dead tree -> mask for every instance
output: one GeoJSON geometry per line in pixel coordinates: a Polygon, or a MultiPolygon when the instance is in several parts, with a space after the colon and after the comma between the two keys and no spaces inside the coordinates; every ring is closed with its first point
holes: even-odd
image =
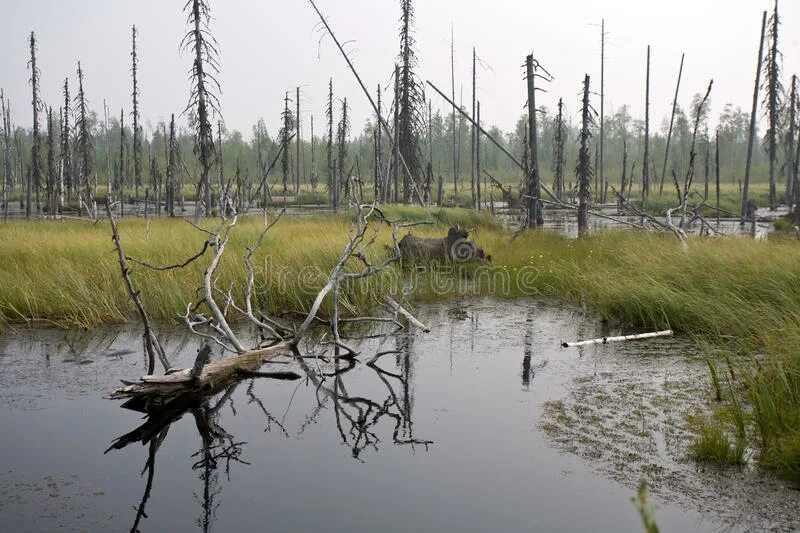
{"type": "Polygon", "coordinates": [[[697,108],[695,121],[690,148],[690,155],[688,168],[684,180],[681,202],[679,207],[681,214],[680,228],[683,229],[685,226],[685,218],[689,193],[691,188],[694,176],[694,171],[696,156],[696,140],[700,122],[704,114],[703,109],[708,99],[713,86],[713,78],[708,86],[707,91],[702,99],[699,103],[697,108]]]}
{"type": "Polygon", "coordinates": [[[2,91],[0,89],[0,107],[2,111],[2,115],[4,156],[3,161],[3,180],[2,203],[4,221],[7,220],[9,208],[9,198],[12,181],[12,159],[10,138],[11,134],[10,113],[9,106],[2,91]]]}
{"type": "Polygon", "coordinates": [[[69,90],[68,78],[65,78],[63,89],[64,101],[62,131],[61,134],[61,169],[64,186],[67,192],[67,203],[69,204],[71,200],[71,194],[74,187],[73,181],[74,177],[73,172],[72,149],[70,144],[70,140],[72,133],[69,118],[72,111],[72,105],[69,90]]]}
{"type": "Polygon", "coordinates": [[[715,138],[715,169],[716,201],[716,222],[718,226],[720,223],[720,162],[719,139],[719,130],[717,128],[715,138]]]}
{"type": "Polygon", "coordinates": [[[475,133],[476,143],[476,147],[475,151],[476,155],[476,181],[477,207],[480,212],[481,209],[481,185],[480,181],[481,167],[481,157],[480,152],[481,148],[480,133],[481,116],[480,111],[480,101],[477,101],[476,108],[476,128],[475,133]]]}
{"type": "Polygon", "coordinates": [[[766,37],[769,41],[768,56],[764,68],[764,82],[762,87],[765,91],[764,105],[766,109],[768,118],[768,128],[766,133],[767,149],[769,160],[769,194],[770,210],[774,211],[777,207],[776,170],[778,143],[778,135],[781,129],[780,119],[783,111],[783,96],[784,90],[781,79],[781,67],[780,62],[781,54],[778,48],[778,35],[780,22],[778,11],[778,0],[775,0],[773,13],[769,18],[766,37]]]}
{"type": "MultiPolygon", "coordinates": [[[[296,87],[296,112],[295,116],[296,128],[296,138],[295,142],[296,154],[296,177],[295,190],[298,194],[300,190],[301,172],[301,164],[302,160],[301,155],[301,146],[302,138],[301,134],[300,107],[300,88],[296,87]]],[[[297,202],[299,205],[299,198],[297,202]]]]}
{"type": "Polygon", "coordinates": [[[31,76],[30,80],[32,91],[33,131],[30,173],[27,180],[26,197],[26,205],[25,210],[26,218],[30,218],[32,210],[32,194],[35,189],[37,213],[39,210],[39,192],[42,170],[41,140],[39,112],[43,107],[40,97],[40,90],[39,86],[40,70],[38,69],[36,57],[36,41],[34,32],[30,32],[30,60],[28,64],[31,70],[31,76]]]}
{"type": "MultiPolygon", "coordinates": [[[[452,113],[452,122],[451,126],[452,130],[453,169],[453,181],[455,194],[457,197],[458,191],[458,150],[457,141],[456,118],[456,114],[454,110],[452,113]]],[[[451,25],[451,92],[452,100],[455,101],[455,85],[454,62],[454,33],[452,23],[451,25]]],[[[442,201],[441,199],[437,202],[441,206],[442,201]]]]}
{"type": "Polygon", "coordinates": [[[564,176],[566,136],[563,111],[563,101],[560,97],[558,105],[558,113],[556,119],[555,136],[553,140],[553,154],[552,161],[554,177],[553,192],[560,201],[564,201],[565,184],[564,176]]]}
{"type": "Polygon", "coordinates": [[[590,78],[587,73],[584,79],[581,119],[581,129],[579,137],[580,146],[576,173],[579,183],[578,233],[579,237],[584,236],[588,231],[588,213],[591,196],[590,185],[594,173],[591,165],[590,142],[592,134],[591,129],[593,124],[592,111],[589,100],[590,78]]]}
{"type": "Polygon", "coordinates": [[[47,124],[48,128],[47,143],[47,174],[45,183],[46,189],[45,200],[46,198],[47,213],[49,217],[55,217],[57,210],[56,187],[56,151],[55,128],[52,107],[49,107],[47,114],[47,124]]]}
{"type": "MultiPolygon", "coordinates": [[[[623,151],[622,170],[620,190],[624,194],[628,185],[627,180],[627,159],[628,155],[627,148],[627,139],[625,136],[623,139],[623,151]]],[[[618,213],[622,215],[623,209],[623,204],[622,200],[618,198],[617,204],[618,208],[618,213]]]]}
{"type": "Polygon", "coordinates": [[[139,122],[139,107],[138,103],[139,93],[137,74],[138,60],[136,42],[137,31],[135,25],[132,25],[132,53],[131,51],[132,64],[131,70],[132,76],[132,101],[133,107],[132,111],[133,125],[133,152],[134,174],[135,199],[138,203],[139,197],[139,189],[142,183],[141,180],[142,167],[141,162],[142,157],[141,150],[141,134],[139,122]]]}
{"type": "MultiPolygon", "coordinates": [[[[381,263],[373,264],[367,257],[368,248],[373,244],[377,235],[370,230],[371,220],[378,218],[385,219],[374,204],[359,206],[354,226],[349,240],[323,288],[319,291],[302,323],[292,331],[262,314],[257,317],[252,306],[255,278],[252,257],[265,235],[280,217],[264,227],[254,245],[249,247],[243,261],[247,270],[243,304],[238,304],[229,292],[217,288],[215,272],[224,254],[232,231],[236,226],[238,217],[224,218],[215,231],[207,231],[209,237],[201,251],[182,264],[156,267],[137,260],[140,265],[159,270],[169,270],[182,267],[203,256],[208,248],[214,253],[205,271],[200,302],[187,304],[184,320],[190,330],[211,343],[234,355],[212,363],[207,362],[210,350],[201,350],[193,367],[185,369],[168,369],[165,375],[147,375],[112,392],[109,397],[113,399],[127,399],[126,406],[152,413],[169,413],[172,406],[215,394],[244,378],[255,376],[262,365],[278,357],[299,355],[297,347],[314,323],[326,297],[331,294],[331,321],[332,347],[345,350],[347,357],[354,357],[358,354],[343,342],[339,333],[339,303],[341,286],[374,275],[399,261],[398,231],[404,224],[392,222],[392,254],[381,263]],[[265,347],[261,344],[250,349],[246,348],[230,326],[227,316],[228,311],[238,314],[266,335],[273,344],[265,347]],[[201,308],[207,309],[211,316],[207,317],[200,314],[201,308]],[[223,298],[222,307],[216,299],[223,298]]],[[[124,273],[128,270],[121,259],[121,266],[124,273]]]]}
{"type": "Polygon", "coordinates": [[[599,163],[597,169],[600,181],[600,202],[605,204],[607,192],[607,180],[605,172],[604,157],[605,153],[604,148],[605,135],[604,124],[604,86],[605,64],[605,40],[606,34],[605,29],[604,18],[601,21],[601,76],[600,99],[600,124],[599,133],[600,137],[599,144],[599,163]]]}
{"type": "Polygon", "coordinates": [[[647,45],[646,85],[645,118],[644,143],[644,151],[642,169],[642,208],[644,211],[644,204],[649,193],[650,179],[649,173],[650,163],[649,143],[650,131],[650,58],[651,52],[650,45],[647,45]]]}
{"type": "MultiPolygon", "coordinates": [[[[476,180],[479,180],[479,172],[476,171],[476,129],[475,125],[472,125],[471,130],[471,186],[472,204],[473,208],[478,208],[478,201],[476,195],[476,180]]],[[[477,58],[475,48],[473,46],[472,63],[472,116],[476,118],[476,68],[477,58]]]]}
{"type": "Polygon", "coordinates": [[[166,193],[167,197],[166,202],[166,207],[170,218],[175,216],[174,208],[176,187],[176,154],[177,144],[175,126],[175,115],[171,113],[170,129],[167,144],[167,176],[166,193]]]}
{"type": "Polygon", "coordinates": [[[201,167],[201,185],[203,191],[206,217],[212,215],[210,175],[214,149],[213,131],[210,119],[210,112],[220,114],[218,94],[221,90],[215,75],[219,73],[218,44],[210,32],[210,8],[207,0],[188,0],[182,9],[188,13],[187,24],[191,27],[181,42],[180,47],[184,50],[192,50],[194,57],[190,77],[192,88],[189,100],[184,112],[194,108],[196,112],[195,153],[199,156],[201,167]]]}
{"type": "Polygon", "coordinates": [[[345,198],[349,197],[349,177],[345,176],[346,161],[348,156],[347,141],[350,131],[349,108],[348,110],[347,98],[344,98],[341,103],[341,114],[339,123],[337,127],[337,141],[336,145],[338,168],[336,181],[338,186],[334,189],[335,201],[335,205],[338,207],[340,203],[340,196],[343,188],[345,193],[345,198]]]}
{"type": "Polygon", "coordinates": [[[282,183],[284,199],[288,189],[289,169],[290,168],[288,145],[288,139],[292,136],[295,125],[293,114],[289,107],[288,91],[285,91],[284,108],[281,115],[282,125],[279,136],[282,143],[286,145],[287,149],[283,151],[283,155],[281,160],[282,176],[282,183]]]}
{"type": "Polygon", "coordinates": [[[83,72],[79,61],[77,70],[78,80],[78,93],[75,100],[76,126],[77,133],[76,146],[76,154],[79,158],[79,177],[78,181],[84,190],[84,200],[88,214],[92,218],[96,217],[91,185],[91,177],[93,169],[94,154],[93,141],[90,130],[88,102],[86,98],[83,83],[83,72]]]}
{"type": "Polygon", "coordinates": [[[124,188],[127,183],[127,177],[125,172],[126,148],[124,115],[124,109],[121,109],[120,114],[120,135],[118,175],[118,182],[115,188],[119,190],[121,203],[120,201],[121,214],[124,214],[125,193],[124,188]]]}
{"type": "Polygon", "coordinates": [[[334,132],[334,118],[333,97],[332,78],[329,79],[329,90],[326,111],[326,116],[328,123],[328,131],[326,151],[327,151],[327,173],[328,189],[331,206],[334,210],[338,208],[338,205],[335,190],[338,190],[338,183],[336,178],[336,174],[333,162],[334,132]]]}
{"type": "Polygon", "coordinates": [[[535,87],[535,80],[538,63],[534,60],[533,55],[527,55],[526,60],[526,71],[528,106],[528,136],[530,145],[531,163],[530,173],[526,178],[527,212],[527,228],[543,224],[543,217],[541,199],[541,187],[538,163],[538,132],[536,112],[535,87]]]}
{"type": "Polygon", "coordinates": [[[417,65],[417,57],[414,49],[415,42],[413,25],[414,19],[414,10],[412,0],[400,0],[401,9],[400,30],[400,52],[398,56],[399,68],[399,77],[397,81],[398,91],[395,104],[398,108],[398,122],[395,126],[398,130],[398,149],[408,171],[404,174],[403,201],[408,204],[412,199],[412,178],[416,179],[423,174],[420,159],[419,137],[424,125],[423,111],[425,100],[422,88],[415,72],[417,65]]]}
{"type": "Polygon", "coordinates": [[[786,192],[786,199],[790,214],[794,203],[794,197],[798,191],[796,189],[795,181],[797,177],[794,163],[795,157],[795,153],[798,149],[798,141],[796,137],[798,130],[798,119],[800,116],[800,96],[798,93],[798,79],[795,74],[792,78],[788,106],[788,138],[786,142],[786,165],[787,169],[786,192]]]}
{"type": "MultiPolygon", "coordinates": [[[[326,18],[322,14],[313,0],[308,1],[317,14],[323,26],[334,42],[345,60],[348,66],[369,102],[373,110],[377,115],[381,126],[386,134],[391,138],[391,131],[388,124],[380,114],[374,100],[362,80],[349,57],[345,52],[343,46],[334,33],[326,18]]],[[[424,206],[420,191],[416,185],[416,180],[405,160],[400,155],[400,162],[404,169],[406,177],[410,182],[418,200],[420,205],[424,206]]],[[[420,91],[421,95],[425,91],[420,91]]]]}
{"type": "Polygon", "coordinates": [[[743,186],[741,204],[741,225],[744,225],[747,215],[747,211],[752,160],[758,105],[758,96],[760,85],[760,78],[761,74],[767,18],[767,12],[763,11],[759,44],[759,48],[753,98],[748,139],[747,157],[746,161],[744,185],[743,186]]]}
{"type": "Polygon", "coordinates": [[[667,172],[667,166],[669,155],[670,146],[674,123],[675,113],[676,115],[677,103],[685,57],[685,53],[682,53],[675,93],[673,101],[672,109],[669,127],[667,136],[664,160],[660,182],[659,191],[659,195],[663,194],[664,183],[667,172]]]}

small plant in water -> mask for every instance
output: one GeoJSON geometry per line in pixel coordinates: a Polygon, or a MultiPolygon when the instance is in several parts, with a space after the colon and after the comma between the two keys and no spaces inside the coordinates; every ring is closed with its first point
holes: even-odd
{"type": "Polygon", "coordinates": [[[737,437],[733,444],[729,436],[717,425],[711,425],[704,423],[699,430],[699,436],[691,446],[691,452],[694,458],[699,461],[714,462],[723,465],[742,465],[746,464],[745,454],[746,448],[745,438],[737,437]]]}

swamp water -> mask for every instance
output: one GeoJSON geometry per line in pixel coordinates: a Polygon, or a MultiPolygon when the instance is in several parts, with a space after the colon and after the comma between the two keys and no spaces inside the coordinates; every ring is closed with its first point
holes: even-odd
{"type": "MultiPolygon", "coordinates": [[[[108,329],[97,333],[27,330],[0,335],[0,531],[197,531],[642,531],[641,522],[630,500],[641,477],[651,483],[656,519],[662,531],[701,531],[797,528],[800,493],[750,468],[721,470],[697,466],[685,457],[690,435],[683,415],[710,402],[705,364],[685,339],[673,338],[568,349],[559,348],[560,341],[603,336],[603,324],[573,306],[535,300],[507,302],[487,299],[419,306],[415,311],[433,332],[404,331],[381,338],[347,341],[361,350],[360,363],[324,363],[312,359],[265,366],[264,371],[294,371],[304,376],[298,380],[252,379],[188,411],[170,425],[156,427],[151,445],[136,443],[104,453],[114,440],[146,423],[142,415],[102,397],[120,384],[144,373],[140,336],[135,327],[108,329]],[[320,390],[306,376],[328,374],[320,390]],[[377,360],[380,371],[364,364],[379,352],[388,352],[377,360]]],[[[198,341],[178,332],[162,336],[173,366],[190,366],[198,341]]]]}

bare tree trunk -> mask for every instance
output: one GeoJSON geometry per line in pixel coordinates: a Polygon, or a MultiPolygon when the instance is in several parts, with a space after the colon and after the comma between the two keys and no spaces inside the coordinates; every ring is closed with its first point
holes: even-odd
{"type": "Polygon", "coordinates": [[[34,32],[30,32],[30,60],[31,76],[32,98],[33,122],[33,135],[31,157],[31,171],[28,176],[26,198],[26,208],[25,210],[26,218],[30,218],[32,210],[32,194],[35,187],[37,212],[39,209],[39,188],[41,177],[42,168],[41,157],[41,146],[39,112],[42,105],[39,94],[39,71],[37,66],[36,53],[36,41],[34,32]]]}
{"type": "MultiPolygon", "coordinates": [[[[296,146],[296,178],[295,191],[299,196],[301,175],[301,139],[300,106],[300,87],[296,87],[296,132],[297,134],[295,142],[296,146]]],[[[299,197],[296,200],[299,206],[299,197]]]]}
{"type": "Polygon", "coordinates": [[[558,105],[558,114],[556,120],[556,135],[554,141],[554,161],[555,165],[554,170],[554,192],[559,201],[563,201],[565,189],[564,174],[565,134],[563,110],[563,101],[560,97],[558,105]]]}
{"type": "Polygon", "coordinates": [[[107,170],[107,196],[113,197],[112,176],[112,169],[110,152],[109,137],[108,131],[109,127],[109,122],[108,109],[105,98],[103,101],[104,119],[103,134],[104,132],[104,146],[106,154],[107,170]]]}
{"type": "MultiPolygon", "coordinates": [[[[471,188],[472,204],[473,208],[477,208],[476,185],[476,157],[476,129],[474,125],[471,128],[471,188]]],[[[472,117],[476,117],[476,52],[473,46],[472,63],[472,117]]]]}
{"type": "Polygon", "coordinates": [[[139,189],[141,185],[141,135],[139,123],[138,91],[137,68],[138,62],[136,42],[137,31],[135,25],[132,28],[132,69],[133,91],[132,95],[133,103],[133,148],[134,170],[134,177],[135,199],[138,204],[139,198],[139,189]]]}
{"type": "Polygon", "coordinates": [[[792,212],[793,200],[795,193],[795,165],[794,167],[795,151],[798,149],[796,136],[797,132],[798,108],[800,105],[798,98],[798,77],[794,75],[791,82],[791,87],[789,99],[789,127],[787,149],[787,159],[786,163],[787,167],[786,200],[790,213],[792,212]]]}
{"type": "Polygon", "coordinates": [[[8,107],[2,90],[0,90],[0,106],[2,110],[3,137],[4,145],[3,172],[3,213],[4,221],[7,221],[8,215],[9,192],[12,176],[10,132],[11,125],[10,122],[10,111],[8,107]]]}
{"type": "Polygon", "coordinates": [[[480,101],[477,101],[476,120],[477,126],[475,131],[476,143],[476,183],[477,205],[478,210],[481,211],[482,207],[481,190],[481,185],[480,181],[481,169],[480,144],[480,125],[481,121],[480,106],[480,101]]]}
{"type": "Polygon", "coordinates": [[[334,210],[338,207],[335,202],[334,189],[335,185],[335,169],[333,163],[333,149],[334,145],[333,136],[333,117],[334,113],[333,100],[332,78],[330,78],[329,83],[328,104],[327,109],[328,131],[327,154],[327,173],[329,194],[331,206],[334,210]]]}
{"type": "Polygon", "coordinates": [[[767,16],[767,11],[763,12],[761,29],[753,99],[748,140],[747,157],[745,171],[745,175],[741,203],[741,224],[743,225],[746,219],[751,171],[753,150],[757,117],[758,101],[758,96],[760,85],[760,80],[762,65],[767,16]]]}
{"type": "Polygon", "coordinates": [[[769,55],[766,78],[767,88],[767,107],[769,122],[767,133],[769,164],[769,192],[770,212],[777,209],[776,173],[777,151],[777,138],[779,127],[779,115],[780,111],[779,96],[782,91],[779,66],[778,62],[780,54],[778,47],[779,19],[778,12],[778,1],[775,0],[774,9],[770,22],[769,32],[772,42],[769,48],[769,55]]]}
{"type": "MultiPolygon", "coordinates": [[[[458,191],[458,155],[457,142],[456,119],[456,114],[454,109],[452,114],[453,162],[453,182],[456,195],[458,191]]],[[[451,26],[451,91],[452,101],[455,102],[455,86],[454,63],[454,34],[452,24],[451,26]]],[[[440,198],[438,204],[441,205],[442,201],[440,198]]]]}
{"type": "Polygon", "coordinates": [[[600,180],[601,187],[600,196],[600,203],[606,203],[607,186],[604,162],[604,141],[605,137],[604,132],[604,80],[605,58],[605,29],[604,18],[601,21],[601,81],[600,100],[600,131],[599,154],[599,164],[597,170],[600,180]]]}
{"type": "Polygon", "coordinates": [[[646,199],[649,193],[649,176],[650,158],[649,149],[650,111],[649,107],[650,103],[650,58],[651,50],[649,44],[647,50],[646,85],[645,120],[644,143],[644,152],[642,168],[643,169],[642,180],[642,210],[643,212],[646,199]]]}
{"type": "Polygon", "coordinates": [[[394,116],[394,173],[393,202],[399,202],[399,186],[400,164],[400,142],[399,138],[400,122],[400,80],[399,82],[400,71],[399,66],[395,64],[395,96],[394,107],[395,111],[394,116]]]}
{"type": "Polygon", "coordinates": [[[584,84],[582,110],[582,117],[580,137],[580,148],[578,164],[579,194],[578,221],[578,236],[582,238],[588,231],[588,212],[591,192],[590,191],[590,186],[592,175],[590,152],[589,143],[591,135],[590,127],[591,121],[589,98],[590,79],[589,74],[585,75],[584,84]]]}
{"type": "Polygon", "coordinates": [[[222,139],[222,121],[218,119],[218,143],[217,154],[218,182],[220,192],[220,196],[219,200],[220,204],[220,216],[225,216],[227,205],[227,191],[225,183],[224,174],[223,140],[222,139]]]}
{"type": "Polygon", "coordinates": [[[529,176],[527,176],[527,191],[528,219],[527,223],[529,228],[543,224],[543,216],[542,212],[540,179],[538,165],[538,131],[536,113],[535,86],[535,73],[533,55],[528,55],[526,59],[526,70],[528,101],[529,125],[529,136],[531,160],[531,171],[529,176]]]}
{"type": "Polygon", "coordinates": [[[175,217],[174,207],[175,201],[175,175],[176,169],[175,152],[176,148],[175,117],[174,112],[171,116],[170,129],[168,145],[169,145],[168,151],[167,184],[167,208],[170,217],[175,217]]]}
{"type": "Polygon", "coordinates": [[[684,66],[685,53],[682,53],[675,93],[673,101],[672,110],[666,143],[666,146],[664,160],[660,182],[659,191],[659,195],[663,194],[664,183],[667,172],[667,167],[671,140],[673,129],[675,115],[677,107],[677,103],[682,75],[683,66],[684,66]]]}
{"type": "Polygon", "coordinates": [[[717,183],[717,226],[719,226],[719,129],[717,129],[717,133],[715,137],[715,143],[716,147],[714,151],[714,172],[717,183]]]}

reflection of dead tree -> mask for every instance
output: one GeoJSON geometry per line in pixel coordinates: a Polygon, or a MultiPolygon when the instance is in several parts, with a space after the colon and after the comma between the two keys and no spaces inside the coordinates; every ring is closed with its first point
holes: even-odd
{"type": "MultiPolygon", "coordinates": [[[[353,361],[335,359],[332,363],[332,372],[328,373],[313,368],[301,358],[297,362],[317,391],[318,407],[328,399],[333,406],[336,426],[343,444],[349,446],[353,458],[360,459],[361,454],[368,448],[376,450],[380,440],[377,430],[378,423],[388,418],[392,424],[392,442],[397,445],[422,445],[426,447],[433,442],[413,437],[410,404],[410,375],[408,371],[397,374],[384,370],[375,363],[381,355],[401,353],[397,350],[388,350],[377,355],[366,365],[371,369],[386,388],[387,397],[381,401],[352,394],[348,390],[345,380],[347,374],[356,368],[353,361]],[[389,378],[400,382],[402,393],[399,397],[389,378]]],[[[405,352],[406,361],[410,355],[405,352]]]]}

